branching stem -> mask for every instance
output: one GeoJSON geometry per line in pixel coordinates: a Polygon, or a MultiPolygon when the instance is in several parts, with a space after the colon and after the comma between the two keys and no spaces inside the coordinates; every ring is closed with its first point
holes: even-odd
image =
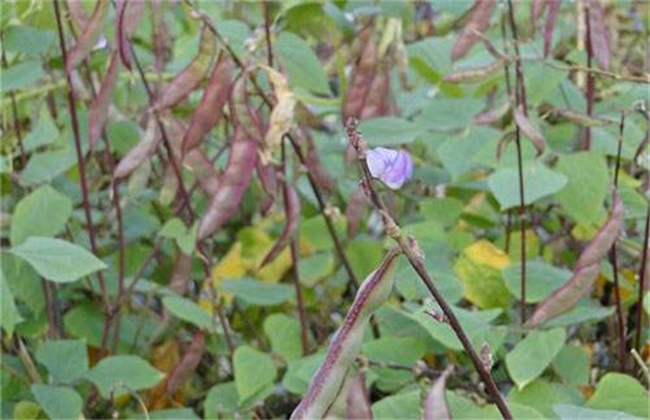
{"type": "Polygon", "coordinates": [[[358,158],[363,174],[363,185],[373,205],[383,217],[384,223],[388,236],[395,240],[409,262],[440,307],[448,323],[455,333],[487,388],[488,392],[494,401],[505,420],[513,418],[488,369],[474,349],[465,332],[450,306],[436,287],[425,267],[424,262],[417,245],[413,240],[407,240],[402,234],[397,224],[390,214],[388,209],[374,187],[373,179],[366,160],[367,145],[361,134],[357,129],[357,119],[350,118],[346,123],[346,129],[350,143],[357,153],[358,158]]]}

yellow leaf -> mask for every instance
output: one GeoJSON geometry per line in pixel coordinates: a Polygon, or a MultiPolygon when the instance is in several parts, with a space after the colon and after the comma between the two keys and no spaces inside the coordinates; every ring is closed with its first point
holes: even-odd
{"type": "Polygon", "coordinates": [[[465,298],[481,308],[508,307],[511,299],[501,274],[501,270],[510,265],[510,259],[505,253],[486,240],[479,240],[465,249],[454,266],[463,286],[465,298]]]}
{"type": "MultiPolygon", "coordinates": [[[[180,348],[178,342],[174,339],[170,339],[155,347],[154,347],[151,358],[152,364],[155,368],[163,372],[167,373],[166,378],[168,378],[173,369],[180,362],[180,348]]],[[[159,410],[172,407],[174,406],[173,401],[183,403],[184,400],[182,390],[177,390],[172,397],[166,393],[166,389],[167,379],[161,381],[153,388],[146,391],[145,396],[148,410],[159,410]]]]}
{"type": "Polygon", "coordinates": [[[479,241],[471,245],[464,250],[464,254],[474,262],[474,263],[484,265],[499,270],[506,268],[510,263],[510,258],[500,249],[494,246],[493,244],[486,240],[479,240],[479,241]]]}
{"type": "MultiPolygon", "coordinates": [[[[534,259],[540,254],[540,241],[534,230],[530,229],[525,230],[526,244],[526,257],[530,259],[534,259]]],[[[520,261],[521,259],[520,247],[521,239],[521,231],[518,229],[510,231],[510,241],[508,255],[512,261],[520,261]]],[[[505,248],[505,235],[497,242],[498,246],[505,248]]]]}
{"type": "Polygon", "coordinates": [[[574,238],[578,240],[585,241],[591,240],[598,232],[598,228],[592,225],[576,224],[572,230],[571,233],[574,238]]]}
{"type": "Polygon", "coordinates": [[[290,268],[292,264],[290,250],[287,246],[275,259],[260,269],[254,271],[255,276],[265,282],[278,282],[290,268]]]}
{"type": "Polygon", "coordinates": [[[270,115],[270,125],[265,137],[264,148],[261,152],[262,163],[265,164],[272,161],[272,155],[273,151],[277,150],[281,144],[283,136],[291,129],[294,124],[294,117],[296,104],[296,100],[293,93],[290,89],[286,78],[279,72],[267,66],[260,66],[265,70],[272,85],[277,99],[277,102],[270,115]]]}
{"type": "Polygon", "coordinates": [[[235,242],[228,252],[212,269],[211,273],[212,279],[215,285],[222,279],[227,278],[235,278],[244,276],[246,273],[246,264],[242,257],[242,246],[240,242],[235,242]]]}
{"type": "Polygon", "coordinates": [[[261,262],[273,245],[274,242],[270,235],[260,228],[256,226],[250,226],[242,229],[238,232],[237,237],[242,246],[241,251],[242,258],[245,262],[248,269],[256,268],[261,262]]]}

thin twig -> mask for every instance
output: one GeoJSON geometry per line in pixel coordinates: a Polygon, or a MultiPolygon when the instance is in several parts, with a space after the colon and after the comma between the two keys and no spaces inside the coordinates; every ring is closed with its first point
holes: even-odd
{"type": "Polygon", "coordinates": [[[460,323],[444,297],[436,287],[425,267],[423,259],[417,245],[414,241],[408,241],[402,234],[400,229],[374,187],[373,178],[370,172],[366,158],[367,145],[362,135],[357,129],[357,120],[351,117],[346,123],[346,130],[350,143],[357,153],[358,158],[363,174],[363,184],[373,204],[382,216],[387,234],[397,243],[409,262],[440,307],[445,316],[448,323],[451,327],[472,361],[476,370],[485,384],[490,395],[505,419],[512,419],[512,416],[490,373],[473,347],[460,323]]]}
{"type": "MultiPolygon", "coordinates": [[[[643,307],[643,301],[648,285],[648,276],[650,272],[648,257],[649,250],[650,245],[649,241],[650,233],[650,206],[648,206],[646,214],[643,245],[641,263],[638,276],[639,286],[639,292],[636,304],[636,323],[635,348],[641,350],[641,341],[642,335],[644,314],[643,307]]],[[[646,155],[648,152],[647,148],[650,143],[650,116],[645,108],[644,102],[639,106],[635,107],[635,111],[640,113],[644,117],[646,125],[645,134],[644,138],[639,147],[636,153],[635,160],[642,154],[644,146],[646,149],[646,155]]],[[[648,189],[650,189],[650,178],[646,178],[645,190],[647,195],[648,189]]]]}
{"type": "MultiPolygon", "coordinates": [[[[591,37],[590,8],[586,6],[585,11],[586,37],[587,65],[587,69],[592,67],[594,51],[593,50],[593,45],[591,37]]],[[[587,116],[591,119],[593,112],[593,108],[595,93],[595,78],[592,72],[587,73],[586,112],[587,116]]],[[[589,150],[591,146],[591,126],[586,126],[582,146],[583,150],[589,150]]]]}
{"type": "Polygon", "coordinates": [[[644,361],[643,359],[636,350],[637,349],[633,349],[632,348],[631,353],[634,359],[639,365],[639,366],[643,373],[646,381],[646,389],[650,389],[650,370],[648,366],[644,361]]]}
{"type": "Polygon", "coordinates": [[[269,0],[262,0],[262,6],[264,14],[265,35],[267,47],[267,62],[269,67],[273,67],[273,54],[271,38],[270,27],[270,9],[269,0]]]}
{"type": "MultiPolygon", "coordinates": [[[[620,286],[618,274],[617,240],[615,239],[610,250],[610,259],[613,269],[614,290],[619,346],[619,368],[621,372],[626,373],[626,348],[625,337],[626,333],[620,291],[620,286]]],[[[618,188],[618,182],[623,140],[623,136],[625,123],[625,113],[622,111],[619,128],[619,135],[618,148],[616,158],[614,176],[614,189],[616,195],[618,188]]]]}
{"type": "Polygon", "coordinates": [[[641,350],[641,338],[643,327],[643,301],[646,290],[646,284],[648,281],[647,277],[648,273],[648,255],[650,244],[649,245],[650,229],[650,207],[649,207],[646,214],[644,237],[644,243],[642,251],[641,263],[638,276],[639,286],[639,294],[637,300],[636,311],[636,325],[635,348],[641,350]]]}
{"type": "MultiPolygon", "coordinates": [[[[304,355],[308,355],[310,351],[308,335],[308,319],[306,314],[300,280],[299,265],[299,248],[295,233],[291,236],[289,245],[292,265],[291,266],[293,276],[292,277],[296,294],[297,308],[301,334],[301,341],[304,355]]],[[[286,161],[285,144],[283,140],[281,147],[282,183],[282,190],[284,205],[286,223],[291,223],[290,218],[291,210],[289,206],[289,190],[286,167],[287,163],[286,161]]]]}
{"type": "MultiPolygon", "coordinates": [[[[515,123],[515,139],[517,154],[517,159],[519,191],[520,241],[520,321],[522,325],[525,323],[526,313],[526,225],[525,192],[523,173],[523,162],[521,140],[521,131],[519,125],[515,123]]],[[[527,115],[527,106],[525,84],[521,62],[521,58],[514,15],[514,7],[512,1],[508,0],[508,9],[509,21],[513,37],[515,53],[515,70],[516,74],[515,95],[515,99],[516,107],[521,107],[524,115],[527,115]]],[[[508,92],[510,97],[512,91],[509,76],[506,79],[508,92]]],[[[502,36],[504,36],[504,48],[506,44],[505,40],[505,29],[502,24],[502,36]]],[[[509,70],[506,63],[505,73],[509,75],[509,70]]]]}
{"type": "MultiPolygon", "coordinates": [[[[81,190],[82,190],[82,201],[88,232],[90,247],[93,254],[97,255],[97,250],[94,227],[89,199],[89,194],[86,173],[85,161],[82,149],[75,97],[74,87],[70,73],[66,67],[64,71],[68,87],[67,102],[72,124],[73,136],[76,153],[81,190]]],[[[110,305],[102,270],[96,273],[98,279],[102,296],[104,303],[104,333],[100,347],[100,352],[103,354],[106,349],[107,339],[107,332],[110,327],[110,318],[109,311],[110,305]]],[[[63,62],[67,63],[67,50],[64,37],[59,4],[59,0],[55,0],[53,3],[57,25],[58,35],[63,62]]]]}
{"type": "Polygon", "coordinates": [[[28,351],[21,338],[16,335],[15,338],[16,345],[19,358],[29,377],[32,383],[41,384],[42,380],[34,363],[28,351]]]}

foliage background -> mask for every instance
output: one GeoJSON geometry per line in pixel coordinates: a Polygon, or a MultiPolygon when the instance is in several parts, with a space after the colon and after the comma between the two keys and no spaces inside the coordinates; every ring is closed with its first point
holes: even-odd
{"type": "MultiPolygon", "coordinates": [[[[477,349],[488,343],[493,375],[516,417],[647,416],[648,296],[640,286],[647,277],[648,173],[648,4],[641,1],[514,1],[517,45],[509,22],[509,2],[431,1],[131,2],[121,19],[122,2],[59,1],[68,62],[62,57],[54,2],[2,2],[2,276],[2,418],[144,417],[175,418],[252,416],[287,417],[299,401],[354,296],[355,285],[378,265],[388,246],[380,218],[359,187],[360,174],[342,129],[345,116],[362,117],[360,128],[371,147],[407,148],[416,163],[413,179],[400,190],[379,189],[404,231],[417,239],[429,271],[477,349]],[[526,263],[526,316],[572,278],[587,284],[586,294],[572,294],[578,303],[560,306],[562,314],[531,328],[521,326],[522,254],[526,263]],[[594,276],[585,275],[577,263],[587,244],[612,243],[617,236],[615,257],[604,248],[597,256],[594,276]],[[597,237],[598,230],[610,223],[614,179],[625,212],[621,232],[597,237]],[[218,211],[219,226],[203,235],[199,225],[213,218],[218,211]],[[265,98],[287,107],[273,117],[265,98]],[[266,134],[290,129],[294,142],[266,134]],[[247,143],[239,161],[232,157],[235,144],[247,143]],[[186,147],[189,126],[197,130],[196,143],[186,147]],[[278,240],[278,251],[267,265],[261,263],[278,240]],[[221,37],[216,39],[205,23],[212,23],[221,37]],[[519,167],[525,190],[521,204],[519,167]],[[518,76],[515,45],[522,61],[518,76]]],[[[449,325],[433,320],[425,311],[437,307],[406,261],[399,261],[392,297],[374,315],[379,337],[367,328],[359,363],[368,397],[356,401],[379,418],[419,418],[422,397],[449,364],[456,368],[447,381],[446,403],[455,418],[499,416],[449,325]]],[[[345,417],[345,397],[332,408],[332,414],[345,417]]]]}

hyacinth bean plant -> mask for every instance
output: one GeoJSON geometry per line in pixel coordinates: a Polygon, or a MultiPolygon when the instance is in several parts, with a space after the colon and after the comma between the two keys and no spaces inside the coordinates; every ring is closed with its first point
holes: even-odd
{"type": "Polygon", "coordinates": [[[650,3],[640,0],[318,0],[201,1],[195,0],[13,0],[1,2],[0,24],[2,109],[0,159],[0,418],[202,418],[383,419],[516,418],[649,418],[650,304],[650,116],[648,112],[650,3]]]}

